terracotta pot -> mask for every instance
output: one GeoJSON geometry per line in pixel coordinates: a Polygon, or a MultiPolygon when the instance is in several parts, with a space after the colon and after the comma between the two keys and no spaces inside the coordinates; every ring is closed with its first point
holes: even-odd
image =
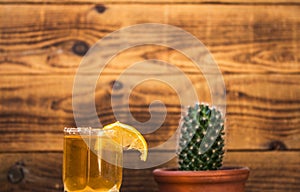
{"type": "Polygon", "coordinates": [[[213,171],[180,171],[176,169],[156,169],[153,171],[154,179],[158,184],[160,192],[244,192],[245,182],[247,181],[249,174],[249,169],[246,167],[226,167],[219,170],[213,171]]]}

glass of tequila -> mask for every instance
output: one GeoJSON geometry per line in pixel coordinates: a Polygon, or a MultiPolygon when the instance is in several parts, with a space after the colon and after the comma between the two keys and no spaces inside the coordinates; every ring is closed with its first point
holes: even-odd
{"type": "Polygon", "coordinates": [[[118,192],[120,188],[122,180],[122,173],[123,151],[122,146],[107,136],[106,131],[101,129],[87,128],[64,128],[64,143],[63,166],[63,174],[64,190],[68,192],[118,192]]]}

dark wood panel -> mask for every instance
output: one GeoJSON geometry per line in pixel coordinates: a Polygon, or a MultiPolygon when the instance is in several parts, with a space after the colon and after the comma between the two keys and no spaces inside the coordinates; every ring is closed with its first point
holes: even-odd
{"type": "MultiPolygon", "coordinates": [[[[0,7],[0,70],[0,74],[46,74],[61,73],[74,74],[86,50],[102,37],[120,28],[140,23],[165,23],[179,27],[193,34],[209,48],[220,67],[221,71],[225,73],[246,74],[260,73],[299,74],[300,70],[299,63],[299,50],[300,44],[298,31],[300,30],[300,6],[291,6],[269,5],[266,9],[265,5],[207,5],[175,4],[171,5],[149,4],[107,4],[104,12],[99,12],[100,8],[93,4],[75,5],[51,5],[44,6],[37,4],[20,5],[16,4],[5,5],[3,3],[0,7]]],[[[192,73],[195,69],[184,56],[174,51],[155,47],[149,48],[141,48],[126,52],[108,66],[111,73],[118,73],[134,61],[152,58],[162,58],[180,67],[185,73],[192,73]],[[128,58],[130,62],[125,62],[128,58]]],[[[139,34],[145,32],[140,30],[139,34]]]]}
{"type": "MultiPolygon", "coordinates": [[[[249,179],[246,185],[246,192],[280,192],[285,191],[292,192],[296,192],[300,190],[300,172],[296,170],[300,170],[300,152],[283,152],[275,151],[273,152],[227,152],[225,160],[225,165],[234,166],[248,166],[251,170],[249,179]]],[[[1,153],[0,158],[2,165],[0,168],[0,188],[2,192],[23,191],[62,191],[63,186],[61,179],[62,153],[57,153],[1,153]],[[21,169],[25,177],[19,181],[19,183],[12,184],[7,179],[7,174],[12,172],[12,170],[17,171],[21,169]]],[[[149,169],[143,170],[136,170],[124,169],[124,178],[122,186],[122,191],[156,191],[157,187],[152,176],[152,172],[153,168],[149,169]]],[[[173,167],[176,166],[176,158],[167,164],[161,166],[173,167]]],[[[16,180],[18,174],[15,174],[15,177],[10,177],[16,180]]]]}
{"type": "MultiPolygon", "coordinates": [[[[263,75],[224,75],[227,95],[227,145],[229,149],[267,149],[272,148],[273,144],[279,142],[283,148],[292,149],[299,149],[300,131],[299,133],[300,108],[299,75],[271,75],[267,76],[263,75]]],[[[2,76],[0,86],[1,93],[0,102],[0,131],[2,135],[0,149],[4,151],[43,150],[61,150],[62,131],[63,127],[75,126],[72,104],[72,89],[74,77],[70,76],[2,76]]],[[[152,147],[172,136],[177,127],[180,117],[181,106],[176,92],[168,86],[159,82],[143,82],[132,91],[128,102],[133,116],[139,121],[144,122],[150,119],[149,106],[153,100],[161,100],[166,106],[168,112],[164,125],[157,131],[145,136],[152,147]]],[[[95,94],[96,109],[102,124],[112,123],[115,119],[111,106],[111,97],[120,98],[116,101],[119,106],[115,108],[118,113],[126,113],[126,107],[123,103],[125,93],[123,87],[112,93],[112,86],[117,76],[103,75],[99,80],[95,94]]],[[[211,102],[211,96],[206,81],[198,76],[191,74],[190,78],[193,83],[201,101],[211,102]]],[[[161,107],[155,107],[153,115],[154,120],[161,116],[161,107]]],[[[80,96],[82,104],[88,101],[86,94],[80,96]]],[[[178,75],[168,76],[176,79],[178,75]]],[[[125,85],[126,81],[118,83],[125,85]]],[[[88,113],[83,109],[81,113],[88,113]]],[[[182,87],[183,92],[187,87],[182,87]]]]}

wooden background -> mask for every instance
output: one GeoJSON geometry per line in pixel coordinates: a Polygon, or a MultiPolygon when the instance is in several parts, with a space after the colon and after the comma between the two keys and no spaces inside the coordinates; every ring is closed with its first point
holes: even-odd
{"type": "MultiPolygon", "coordinates": [[[[252,170],[246,188],[246,192],[300,192],[300,39],[300,0],[221,0],[217,1],[195,0],[39,0],[0,0],[0,186],[0,192],[18,191],[63,191],[61,177],[62,153],[62,129],[66,126],[75,126],[72,109],[72,89],[75,72],[88,48],[104,36],[120,28],[140,23],[165,23],[179,27],[193,34],[206,45],[213,55],[222,72],[226,86],[227,100],[227,152],[224,164],[247,166],[252,170]]],[[[192,63],[182,55],[173,50],[157,46],[146,46],[129,49],[112,60],[97,84],[96,95],[96,107],[102,124],[113,122],[114,118],[110,105],[112,85],[120,72],[133,62],[154,58],[165,60],[181,68],[195,85],[198,93],[204,101],[210,102],[210,94],[205,80],[198,75],[192,63]]],[[[180,114],[180,107],[175,91],[159,82],[145,82],[134,89],[131,95],[130,108],[135,118],[141,121],[149,120],[148,105],[155,99],[160,99],[166,104],[168,112],[166,121],[157,134],[144,135],[151,146],[156,145],[172,134],[176,128],[180,114]]],[[[157,187],[151,175],[152,169],[140,170],[125,169],[122,191],[156,191],[157,187]]],[[[175,166],[175,159],[162,166],[175,166]]],[[[119,90],[116,94],[122,97],[122,81],[119,90]]],[[[142,76],[144,72],[140,71],[136,75],[142,76]]],[[[169,77],[176,78],[176,74],[169,77]]]]}

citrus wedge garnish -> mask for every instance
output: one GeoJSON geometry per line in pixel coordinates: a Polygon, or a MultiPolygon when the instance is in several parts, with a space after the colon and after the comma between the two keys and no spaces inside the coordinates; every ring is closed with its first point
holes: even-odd
{"type": "Polygon", "coordinates": [[[118,120],[117,122],[107,125],[102,129],[106,131],[105,133],[116,142],[120,145],[127,149],[131,149],[138,150],[141,154],[140,156],[141,160],[146,161],[147,157],[148,149],[147,144],[144,138],[140,132],[138,130],[131,126],[126,124],[120,123],[118,120]]]}

